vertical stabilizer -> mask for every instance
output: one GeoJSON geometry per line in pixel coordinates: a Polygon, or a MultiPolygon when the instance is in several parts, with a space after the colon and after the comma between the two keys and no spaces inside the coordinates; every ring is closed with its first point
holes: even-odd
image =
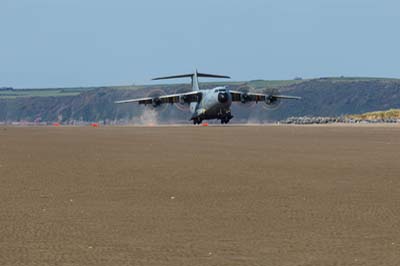
{"type": "Polygon", "coordinates": [[[152,80],[157,80],[172,79],[181,78],[190,77],[192,81],[191,83],[192,89],[192,91],[198,91],[199,89],[199,84],[198,79],[199,77],[212,78],[225,78],[229,79],[231,77],[227,76],[226,76],[211,74],[200,73],[196,70],[193,74],[187,74],[171,76],[155,78],[152,80]]]}
{"type": "Polygon", "coordinates": [[[197,68],[191,78],[192,80],[192,91],[198,91],[199,89],[198,75],[197,68]]]}

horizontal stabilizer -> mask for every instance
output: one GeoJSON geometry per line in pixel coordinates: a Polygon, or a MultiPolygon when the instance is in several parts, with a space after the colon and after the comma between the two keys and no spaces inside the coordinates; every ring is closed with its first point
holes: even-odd
{"type": "Polygon", "coordinates": [[[224,78],[229,79],[232,77],[221,75],[209,74],[201,73],[197,73],[197,76],[200,77],[216,78],[224,78]]]}
{"type": "Polygon", "coordinates": [[[201,73],[197,73],[195,74],[188,74],[176,75],[172,76],[160,77],[152,79],[153,80],[160,80],[171,79],[184,78],[188,77],[192,78],[193,77],[197,74],[197,77],[218,78],[223,78],[230,79],[230,77],[228,76],[221,75],[209,74],[201,73]]]}
{"type": "Polygon", "coordinates": [[[182,75],[178,75],[170,76],[162,77],[154,78],[151,80],[157,80],[172,79],[180,78],[191,77],[194,75],[192,74],[184,74],[182,75]]]}

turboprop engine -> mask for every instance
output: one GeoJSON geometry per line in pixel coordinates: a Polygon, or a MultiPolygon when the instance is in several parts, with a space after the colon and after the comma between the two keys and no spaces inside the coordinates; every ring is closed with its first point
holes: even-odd
{"type": "Polygon", "coordinates": [[[156,107],[160,106],[162,102],[160,98],[156,97],[158,98],[153,98],[152,102],[152,106],[155,107],[156,107]]]}
{"type": "Polygon", "coordinates": [[[222,92],[218,93],[218,101],[221,103],[226,103],[229,99],[228,93],[226,92],[222,92]]]}
{"type": "Polygon", "coordinates": [[[278,108],[281,102],[280,98],[276,97],[273,97],[279,95],[279,91],[275,89],[268,92],[267,91],[267,95],[265,98],[265,104],[267,109],[273,109],[278,108]]]}

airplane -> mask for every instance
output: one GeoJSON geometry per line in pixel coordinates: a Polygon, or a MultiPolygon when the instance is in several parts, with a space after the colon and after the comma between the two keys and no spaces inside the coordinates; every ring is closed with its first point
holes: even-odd
{"type": "Polygon", "coordinates": [[[267,94],[250,92],[244,92],[231,90],[225,86],[216,87],[212,89],[200,89],[199,85],[198,78],[219,78],[230,79],[229,76],[211,74],[199,73],[196,69],[195,73],[162,77],[151,79],[154,80],[159,80],[183,78],[191,77],[191,83],[192,91],[183,93],[159,96],[116,101],[115,104],[135,103],[153,106],[155,108],[163,104],[173,104],[177,103],[182,104],[189,104],[191,115],[190,121],[193,121],[193,124],[201,124],[203,120],[210,120],[214,119],[221,120],[221,124],[227,124],[234,117],[231,113],[231,106],[233,102],[247,103],[250,102],[258,102],[262,101],[268,106],[273,106],[279,103],[280,99],[291,99],[298,100],[302,97],[283,95],[276,93],[267,94]]]}

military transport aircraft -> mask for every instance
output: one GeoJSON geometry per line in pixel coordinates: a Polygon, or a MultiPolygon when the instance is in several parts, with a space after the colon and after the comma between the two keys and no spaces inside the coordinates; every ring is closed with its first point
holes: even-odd
{"type": "Polygon", "coordinates": [[[199,73],[196,70],[193,74],[189,74],[161,77],[152,80],[157,80],[181,78],[191,77],[192,91],[184,93],[175,94],[152,97],[141,98],[118,101],[114,102],[118,104],[131,103],[137,103],[157,107],[163,104],[172,104],[177,103],[190,105],[190,110],[192,115],[190,120],[195,124],[201,124],[203,120],[217,119],[221,120],[221,124],[227,124],[233,117],[230,109],[232,102],[239,102],[243,103],[252,102],[258,102],[262,101],[267,105],[272,106],[278,104],[281,99],[301,99],[300,97],[283,95],[275,92],[270,94],[266,94],[250,92],[244,92],[231,90],[224,86],[205,90],[200,89],[198,79],[200,77],[215,78],[231,78],[227,76],[199,73]]]}

